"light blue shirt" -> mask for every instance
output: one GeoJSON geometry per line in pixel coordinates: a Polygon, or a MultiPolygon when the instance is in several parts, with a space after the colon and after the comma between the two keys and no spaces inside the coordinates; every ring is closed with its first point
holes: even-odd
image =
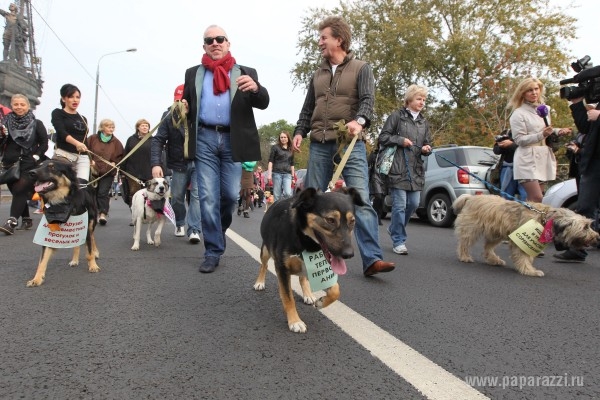
{"type": "Polygon", "coordinates": [[[214,74],[206,68],[204,77],[201,97],[200,102],[200,108],[197,120],[206,125],[215,125],[230,126],[230,115],[231,111],[230,92],[229,90],[224,93],[217,95],[214,94],[213,87],[213,80],[214,74]]]}

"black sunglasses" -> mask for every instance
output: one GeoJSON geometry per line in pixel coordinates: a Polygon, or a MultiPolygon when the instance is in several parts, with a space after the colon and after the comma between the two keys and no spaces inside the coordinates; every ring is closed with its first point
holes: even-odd
{"type": "Polygon", "coordinates": [[[224,36],[218,36],[214,37],[206,37],[204,38],[204,42],[206,45],[210,45],[214,43],[213,42],[215,39],[218,44],[222,44],[225,41],[227,41],[227,38],[224,36]]]}

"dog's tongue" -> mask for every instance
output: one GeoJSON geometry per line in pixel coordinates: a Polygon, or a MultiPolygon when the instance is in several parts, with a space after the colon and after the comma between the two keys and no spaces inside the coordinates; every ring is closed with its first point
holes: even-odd
{"type": "Polygon", "coordinates": [[[333,272],[339,275],[344,275],[347,271],[346,263],[345,262],[343,258],[339,257],[335,257],[331,256],[329,260],[333,272]]]}
{"type": "Polygon", "coordinates": [[[37,192],[42,192],[50,186],[51,186],[52,183],[50,182],[43,182],[45,183],[40,183],[36,185],[35,184],[34,190],[37,192]]]}

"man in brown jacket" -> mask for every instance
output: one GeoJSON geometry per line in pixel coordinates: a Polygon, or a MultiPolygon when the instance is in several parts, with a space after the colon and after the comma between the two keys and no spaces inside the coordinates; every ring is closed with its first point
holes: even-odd
{"type": "Polygon", "coordinates": [[[350,48],[351,33],[349,25],[340,17],[328,17],[319,24],[320,35],[319,44],[324,61],[313,76],[297,124],[293,141],[293,149],[299,152],[302,139],[310,132],[310,150],[305,187],[312,187],[325,191],[333,175],[333,161],[338,149],[338,131],[334,129],[334,124],[341,120],[345,121],[350,138],[358,136],[356,143],[344,168],[342,174],[347,186],[357,188],[366,206],[356,207],[356,223],[355,234],[362,259],[364,276],[370,276],[378,273],[391,271],[395,268],[393,263],[384,261],[379,243],[377,214],[370,204],[369,198],[367,158],[363,130],[369,127],[373,111],[374,97],[374,80],[371,66],[363,61],[356,60],[350,48]]]}

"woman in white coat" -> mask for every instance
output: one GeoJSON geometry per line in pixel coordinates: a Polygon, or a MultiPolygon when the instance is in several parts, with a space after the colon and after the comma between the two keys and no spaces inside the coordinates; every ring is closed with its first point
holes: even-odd
{"type": "Polygon", "coordinates": [[[538,79],[530,77],[522,80],[517,87],[509,101],[508,108],[513,110],[510,119],[510,125],[514,142],[518,145],[514,157],[514,179],[519,181],[527,193],[527,202],[541,202],[543,197],[543,183],[556,179],[556,158],[551,147],[546,144],[546,138],[552,134],[563,135],[572,133],[570,128],[552,128],[549,113],[547,117],[543,118],[537,113],[537,107],[544,102],[544,85],[538,79]]]}

